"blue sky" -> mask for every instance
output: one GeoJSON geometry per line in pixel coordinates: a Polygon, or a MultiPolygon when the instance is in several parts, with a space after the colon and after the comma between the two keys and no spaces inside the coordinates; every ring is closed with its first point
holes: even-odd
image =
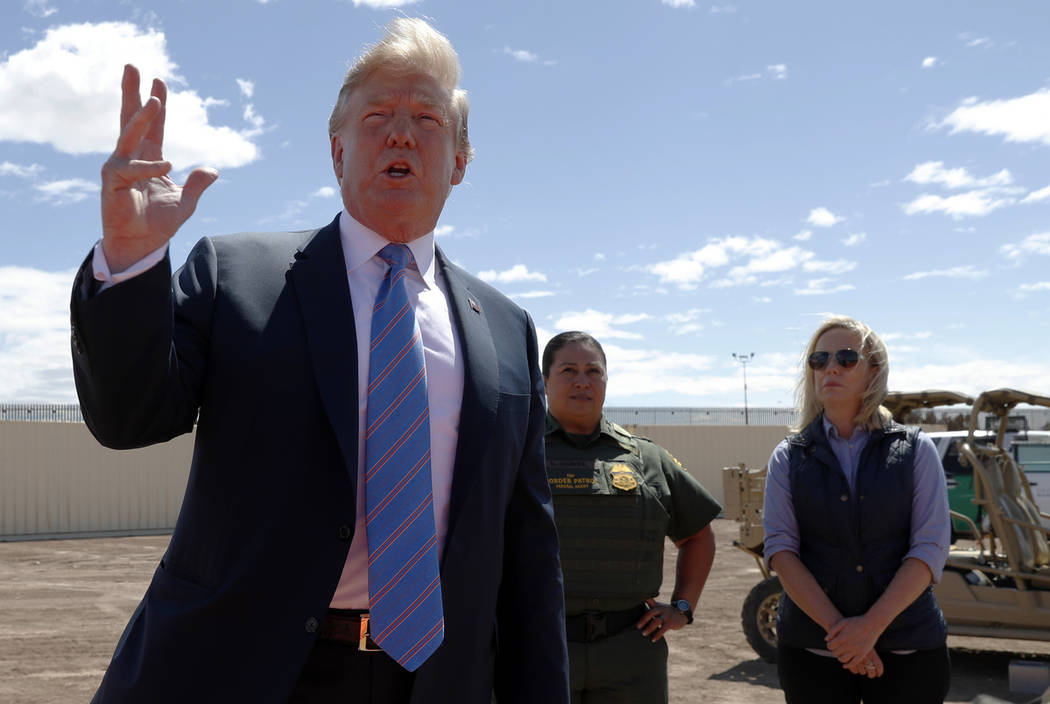
{"type": "Polygon", "coordinates": [[[116,138],[121,70],[126,61],[169,81],[166,153],[181,174],[197,163],[216,166],[221,175],[171,245],[178,262],[200,236],[248,230],[304,229],[327,224],[339,208],[325,124],[347,64],[395,13],[428,17],[458,48],[471,101],[471,138],[478,155],[447,204],[437,230],[438,242],[453,259],[507,293],[533,314],[542,342],[561,329],[584,328],[604,342],[610,361],[610,405],[743,405],[741,367],[731,353],[755,353],[747,368],[750,404],[790,407],[801,349],[822,316],[832,311],[857,316],[886,337],[890,349],[892,389],[946,388],[972,392],[1003,385],[1050,393],[1050,10],[1045,2],[745,2],[714,4],[691,0],[524,2],[353,0],[185,0],[162,3],[108,0],[7,0],[0,16],[0,401],[75,401],[68,349],[67,301],[72,273],[99,236],[98,173],[116,138]]]}

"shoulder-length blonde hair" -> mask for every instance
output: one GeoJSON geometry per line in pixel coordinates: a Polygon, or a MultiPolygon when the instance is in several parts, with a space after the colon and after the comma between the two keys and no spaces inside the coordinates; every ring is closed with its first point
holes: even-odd
{"type": "Polygon", "coordinates": [[[847,316],[833,315],[824,320],[811,337],[801,360],[801,371],[796,390],[796,407],[799,413],[799,426],[792,431],[799,432],[815,420],[825,410],[814,392],[814,372],[807,364],[807,357],[814,352],[819,338],[827,331],[840,328],[855,333],[861,342],[858,351],[876,372],[861,397],[861,403],[854,424],[870,429],[878,429],[891,421],[892,417],[888,410],[881,405],[887,394],[888,364],[888,352],[882,339],[866,324],[847,316]]]}

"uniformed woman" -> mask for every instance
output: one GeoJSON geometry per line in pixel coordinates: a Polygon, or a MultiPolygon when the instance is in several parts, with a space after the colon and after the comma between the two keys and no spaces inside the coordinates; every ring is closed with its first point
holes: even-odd
{"type": "Polygon", "coordinates": [[[945,621],[932,592],[932,583],[940,579],[949,548],[950,524],[944,474],[933,442],[919,431],[895,423],[881,403],[887,391],[888,361],[885,345],[867,325],[848,317],[831,317],[818,328],[808,344],[798,388],[799,430],[777,446],[769,462],[764,511],[766,560],[778,574],[785,591],[778,610],[778,672],[787,703],[933,704],[942,702],[948,691],[950,674],[945,621]]]}
{"type": "Polygon", "coordinates": [[[572,704],[667,703],[667,648],[664,636],[693,622],[693,613],[712,564],[716,544],[709,524],[722,508],[682,466],[658,444],[631,434],[602,415],[607,378],[605,354],[597,340],[582,332],[563,332],[549,341],[541,361],[548,402],[546,438],[547,469],[552,492],[564,574],[572,704]],[[671,603],[656,602],[662,579],[665,536],[671,537],[679,551],[671,603]]]}

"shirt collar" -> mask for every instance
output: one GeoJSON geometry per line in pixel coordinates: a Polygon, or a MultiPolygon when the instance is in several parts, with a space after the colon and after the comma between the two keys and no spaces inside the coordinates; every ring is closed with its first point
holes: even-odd
{"type": "Polygon", "coordinates": [[[588,436],[573,435],[564,430],[558,421],[548,412],[546,416],[546,422],[545,435],[549,436],[555,433],[559,433],[568,441],[580,447],[588,447],[604,436],[608,438],[628,451],[634,451],[633,447],[625,440],[617,429],[603,414],[596,429],[588,436]]]}
{"type": "MultiPolygon", "coordinates": [[[[363,225],[351,216],[345,207],[339,217],[340,238],[347,272],[352,271],[363,265],[373,257],[385,246],[391,242],[363,225]]],[[[436,285],[435,276],[435,243],[433,230],[425,235],[405,244],[412,254],[418,270],[427,288],[431,289],[436,285]]]]}
{"type": "MultiPolygon", "coordinates": [[[[826,415],[822,414],[822,422],[825,433],[829,441],[838,440],[843,440],[840,436],[835,426],[827,420],[826,415]]],[[[854,426],[852,435],[850,436],[849,441],[861,440],[867,438],[869,431],[861,425],[854,426]]]]}

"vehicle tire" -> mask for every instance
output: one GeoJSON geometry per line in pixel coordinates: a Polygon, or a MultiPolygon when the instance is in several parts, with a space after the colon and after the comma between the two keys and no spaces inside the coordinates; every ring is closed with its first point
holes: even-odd
{"type": "Polygon", "coordinates": [[[777,657],[776,614],[783,590],[778,576],[772,576],[763,580],[750,591],[744,602],[741,614],[743,631],[749,644],[763,661],[775,664],[777,657]]]}

